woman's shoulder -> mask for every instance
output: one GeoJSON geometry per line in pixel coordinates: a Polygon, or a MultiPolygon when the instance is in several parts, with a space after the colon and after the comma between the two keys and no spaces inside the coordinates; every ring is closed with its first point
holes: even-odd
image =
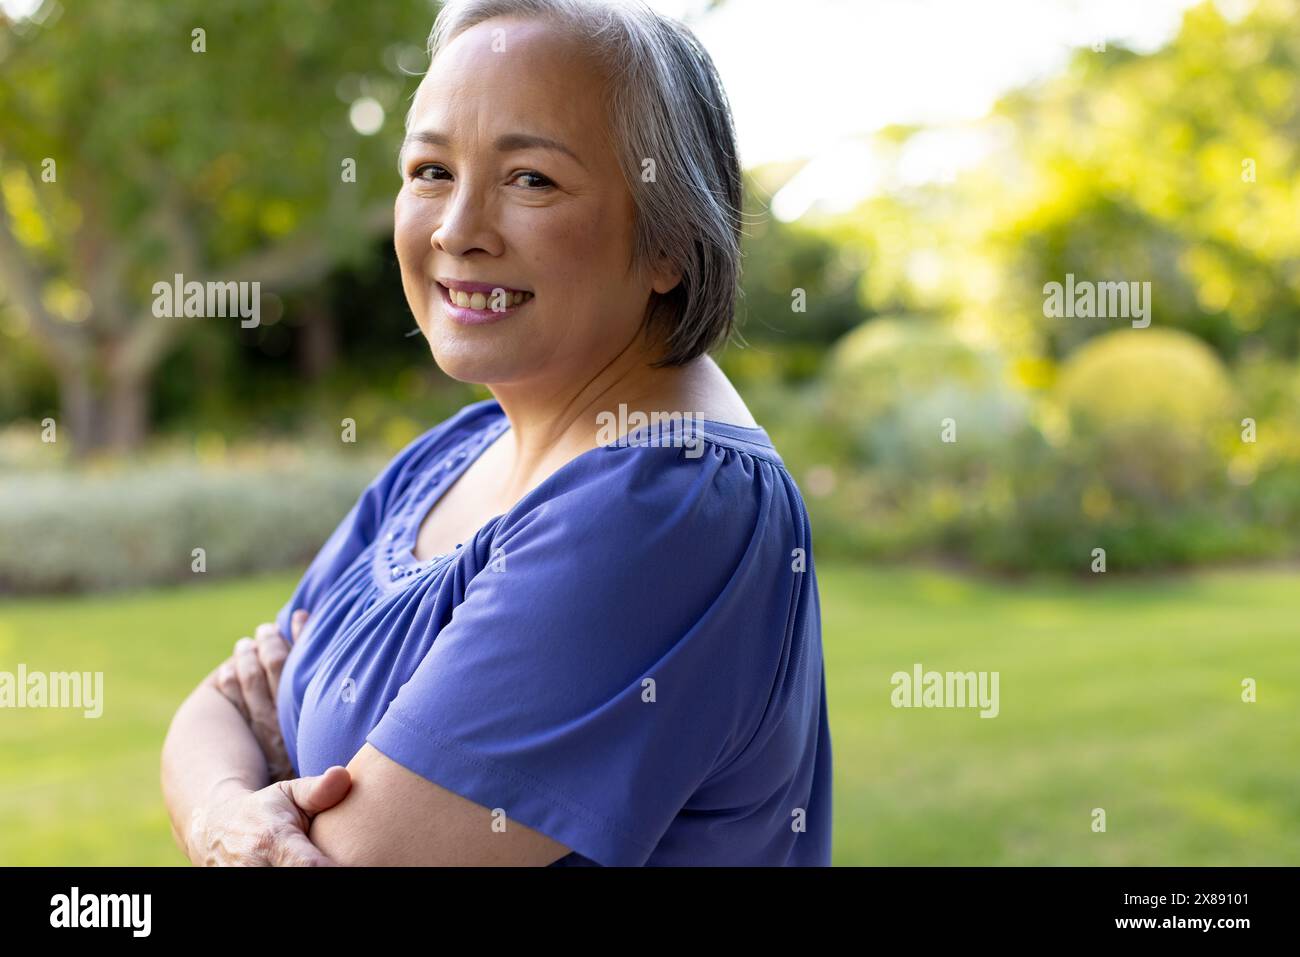
{"type": "Polygon", "coordinates": [[[702,422],[651,438],[640,432],[582,453],[535,488],[508,513],[498,531],[504,534],[528,527],[559,526],[564,540],[644,551],[707,549],[724,552],[728,544],[741,548],[760,537],[796,538],[804,507],[798,491],[763,429],[702,422]]]}

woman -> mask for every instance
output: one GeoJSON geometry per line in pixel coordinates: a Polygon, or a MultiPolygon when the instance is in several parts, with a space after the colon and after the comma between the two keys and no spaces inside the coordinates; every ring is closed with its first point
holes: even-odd
{"type": "Polygon", "coordinates": [[[494,398],[472,404],[409,444],[371,484],[316,557],[283,610],[198,687],[177,713],[163,750],[163,787],[178,842],[195,863],[348,864],[829,865],[831,761],[817,591],[805,505],[770,440],[707,352],[729,337],[739,266],[741,179],[727,103],[710,59],[685,28],[644,8],[567,0],[469,0],[445,5],[431,35],[432,61],[407,118],[394,236],[407,300],[438,366],[454,379],[486,384],[494,398]]]}

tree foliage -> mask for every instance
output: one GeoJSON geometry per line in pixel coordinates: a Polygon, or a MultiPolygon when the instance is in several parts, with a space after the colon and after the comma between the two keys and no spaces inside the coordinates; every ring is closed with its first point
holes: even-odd
{"type": "MultiPolygon", "coordinates": [[[[374,238],[390,228],[398,146],[407,95],[425,66],[424,45],[436,8],[413,0],[376,5],[320,0],[136,3],[125,0],[62,0],[19,22],[0,21],[0,273],[10,328],[24,329],[56,373],[63,417],[82,446],[136,444],[148,422],[148,391],[153,371],[179,340],[194,335],[195,320],[156,318],[150,311],[153,284],[180,273],[188,280],[262,282],[264,293],[284,293],[318,282],[336,265],[370,256],[374,238]],[[367,97],[386,114],[379,135],[362,136],[349,121],[349,106],[367,97]],[[355,161],[355,182],[343,175],[347,160],[355,161]]],[[[227,322],[233,342],[238,321],[208,318],[197,322],[227,322]]]]}

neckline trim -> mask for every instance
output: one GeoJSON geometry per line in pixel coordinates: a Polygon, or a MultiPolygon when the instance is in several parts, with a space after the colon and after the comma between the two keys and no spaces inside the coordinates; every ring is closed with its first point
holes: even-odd
{"type": "MultiPolygon", "coordinates": [[[[422,481],[422,490],[408,499],[395,524],[386,530],[375,557],[375,581],[383,592],[399,591],[422,573],[453,557],[486,529],[503,519],[508,512],[493,516],[450,551],[422,560],[414,555],[420,527],[450,489],[473,465],[493,442],[510,429],[510,421],[494,397],[475,404],[481,409],[497,417],[487,425],[474,430],[455,451],[444,458],[422,481]]],[[[704,427],[698,431],[701,440],[751,454],[784,468],[784,464],[763,427],[752,427],[701,418],[694,421],[704,427]]],[[[624,442],[625,434],[616,442],[586,450],[559,468],[566,468],[589,453],[656,444],[641,442],[624,442]]],[[[635,435],[641,430],[634,430],[627,434],[635,435]]]]}
{"type": "MultiPolygon", "coordinates": [[[[705,427],[697,431],[703,440],[755,455],[784,468],[784,463],[763,425],[747,426],[705,418],[695,418],[693,422],[705,427]]],[[[490,397],[475,404],[492,413],[508,424],[508,419],[495,397],[490,397]]],[[[616,448],[647,444],[624,442],[626,434],[613,443],[595,446],[590,452],[603,448],[607,450],[616,448]]]]}

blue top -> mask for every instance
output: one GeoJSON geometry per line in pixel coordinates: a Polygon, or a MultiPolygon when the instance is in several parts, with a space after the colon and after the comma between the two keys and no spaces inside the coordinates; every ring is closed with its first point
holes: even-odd
{"type": "Polygon", "coordinates": [[[309,625],[284,664],[277,707],[286,748],[299,776],[349,762],[365,742],[420,776],[562,842],[573,851],[556,865],[830,865],[832,764],[817,591],[807,516],[800,493],[763,429],[697,419],[696,441],[639,439],[597,447],[577,456],[448,554],[421,563],[412,553],[420,523],[438,498],[510,424],[494,398],[470,404],[405,447],[366,489],[315,557],[276,622],[287,637],[294,608],[310,611],[309,625]]]}

